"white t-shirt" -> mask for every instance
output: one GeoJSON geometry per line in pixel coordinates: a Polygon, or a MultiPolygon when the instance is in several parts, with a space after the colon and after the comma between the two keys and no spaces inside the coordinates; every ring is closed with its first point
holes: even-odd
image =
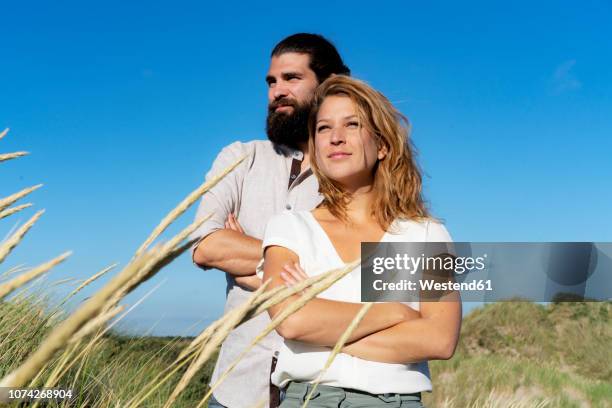
{"type": "MultiPolygon", "coordinates": [[[[374,394],[393,393],[412,393],[432,390],[432,386],[427,362],[408,364],[394,364],[375,362],[340,353],[335,358],[332,364],[322,378],[321,384],[326,385],[360,390],[374,394]]],[[[327,235],[310,211],[286,211],[271,218],[266,227],[263,242],[263,249],[269,246],[280,246],[290,249],[298,255],[300,264],[309,276],[314,276],[345,265],[337,253],[327,235]]],[[[286,386],[289,381],[311,382],[315,380],[324,366],[331,352],[330,348],[297,341],[285,340],[280,349],[276,368],[271,378],[273,383],[280,387],[286,386]]],[[[396,220],[388,232],[382,237],[381,242],[450,242],[451,238],[443,225],[432,220],[422,221],[396,220]]],[[[317,297],[332,300],[360,303],[360,267],[357,267],[325,291],[321,292],[317,297]]],[[[419,302],[406,303],[415,310],[419,310],[419,302]]]]}

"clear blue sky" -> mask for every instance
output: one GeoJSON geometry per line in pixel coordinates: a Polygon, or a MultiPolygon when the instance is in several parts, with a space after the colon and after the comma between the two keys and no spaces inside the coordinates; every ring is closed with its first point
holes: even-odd
{"type": "MultiPolygon", "coordinates": [[[[114,261],[124,265],[159,220],[200,182],[220,149],[234,140],[264,139],[266,92],[264,78],[272,46],[286,35],[302,31],[322,33],[335,43],[356,77],[365,79],[388,96],[413,122],[413,136],[426,177],[426,194],[435,215],[443,218],[456,241],[612,241],[611,187],[612,119],[612,5],[606,1],[568,2],[377,2],[268,2],[250,6],[237,2],[57,2],[5,2],[0,8],[0,128],[11,127],[11,133],[0,142],[0,153],[26,149],[31,156],[0,165],[0,197],[41,182],[46,186],[31,197],[36,209],[48,210],[23,243],[0,268],[0,272],[19,264],[36,265],[70,248],[75,254],[50,276],[50,280],[68,277],[85,278],[114,261]]],[[[161,287],[130,315],[129,328],[163,334],[194,334],[186,328],[199,321],[201,326],[221,313],[224,299],[224,277],[217,271],[202,272],[193,267],[185,255],[127,300],[132,304],[150,288],[163,281],[161,287]]],[[[0,222],[0,239],[33,214],[34,208],[0,222]]],[[[170,233],[189,224],[195,212],[193,208],[170,233]]]]}

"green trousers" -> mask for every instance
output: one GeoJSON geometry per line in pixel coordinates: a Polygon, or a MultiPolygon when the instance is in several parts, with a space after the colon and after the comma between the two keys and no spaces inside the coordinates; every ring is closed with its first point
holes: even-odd
{"type": "MultiPolygon", "coordinates": [[[[412,394],[382,394],[376,395],[354,390],[340,388],[322,385],[318,385],[307,406],[311,408],[376,408],[380,407],[391,408],[424,408],[421,402],[420,393],[412,394]]],[[[284,399],[281,403],[280,408],[301,408],[310,392],[312,388],[312,384],[306,383],[290,382],[286,390],[284,399]]]]}

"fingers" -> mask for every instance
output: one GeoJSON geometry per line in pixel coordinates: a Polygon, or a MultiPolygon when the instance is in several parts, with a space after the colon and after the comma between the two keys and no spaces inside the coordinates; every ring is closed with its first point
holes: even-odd
{"type": "Polygon", "coordinates": [[[230,215],[226,218],[225,223],[225,227],[226,229],[230,229],[235,230],[235,228],[233,226],[230,221],[230,215]]]}
{"type": "Polygon", "coordinates": [[[288,264],[284,265],[283,270],[280,275],[283,280],[287,286],[292,286],[308,278],[308,276],[298,263],[294,263],[292,264],[288,264]]]}
{"type": "Polygon", "coordinates": [[[304,280],[308,278],[309,277],[300,265],[299,263],[294,263],[294,270],[298,275],[301,279],[299,280],[304,280]]]}
{"type": "Polygon", "coordinates": [[[244,230],[243,230],[236,217],[232,214],[232,217],[239,232],[244,234],[244,230]]]}
{"type": "Polygon", "coordinates": [[[298,283],[293,277],[290,273],[282,271],[280,274],[280,276],[283,280],[286,287],[287,286],[288,287],[296,285],[298,283]]]}
{"type": "Polygon", "coordinates": [[[225,228],[233,230],[244,234],[244,232],[233,213],[230,213],[227,218],[225,222],[225,228]]]}

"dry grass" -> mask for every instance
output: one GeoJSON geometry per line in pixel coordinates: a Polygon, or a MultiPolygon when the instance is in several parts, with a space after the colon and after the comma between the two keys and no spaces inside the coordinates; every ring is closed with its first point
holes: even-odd
{"type": "MultiPolygon", "coordinates": [[[[242,161],[241,159],[213,180],[203,184],[188,196],[164,218],[136,252],[131,262],[107,284],[61,322],[51,329],[35,351],[31,352],[24,361],[5,375],[0,382],[1,387],[22,387],[39,378],[41,373],[50,365],[55,365],[45,384],[54,384],[68,365],[68,359],[73,358],[82,341],[89,335],[98,330],[125,308],[117,304],[128,294],[189,248],[192,242],[183,243],[206,219],[197,220],[165,243],[148,250],[153,241],[192,204],[242,161]],[[63,350],[60,358],[56,359],[57,353],[63,350]]],[[[31,280],[48,271],[66,258],[68,253],[18,276],[0,286],[0,298],[4,297],[31,280]]],[[[40,217],[44,211],[39,211],[0,245],[0,263],[10,254],[40,217]]],[[[5,211],[5,209],[40,186],[33,186],[0,200],[0,209],[3,218],[10,216],[27,207],[29,204],[18,206],[5,211]]],[[[68,295],[60,305],[75,295],[83,288],[111,269],[107,268],[88,279],[68,295]]],[[[252,308],[247,305],[241,315],[236,315],[234,325],[239,323],[252,308]]],[[[95,344],[91,344],[80,352],[79,357],[87,358],[95,344]]],[[[22,153],[0,155],[1,161],[19,157],[24,154],[22,153]]],[[[181,385],[171,398],[175,398],[186,385],[181,385]]],[[[215,352],[214,348],[206,351],[209,357],[215,352]]],[[[0,137],[6,136],[8,130],[4,130],[0,137]]],[[[184,378],[183,383],[194,376],[184,378]]]]}
{"type": "Polygon", "coordinates": [[[42,210],[33,215],[25,224],[18,228],[16,232],[11,235],[8,239],[0,244],[0,262],[1,264],[8,255],[19,243],[24,236],[41,216],[45,212],[42,210]]]}
{"type": "MultiPolygon", "coordinates": [[[[210,182],[204,183],[182,200],[153,230],[151,234],[136,251],[130,262],[99,290],[71,314],[60,319],[62,307],[84,288],[113,269],[114,265],[100,271],[83,281],[48,313],[46,294],[24,287],[26,283],[35,281],[69,256],[65,254],[30,270],[19,266],[0,273],[0,339],[0,387],[36,387],[66,384],[79,389],[79,398],[66,407],[202,407],[215,389],[249,350],[289,316],[356,267],[358,262],[348,264],[343,268],[310,278],[293,287],[266,290],[266,283],[242,306],[229,312],[203,330],[192,340],[173,339],[150,348],[151,339],[122,339],[109,330],[141,301],[129,308],[121,303],[125,297],[190,247],[192,243],[186,238],[207,219],[197,220],[162,244],[151,246],[169,226],[215,184],[238,165],[244,157],[210,182]],[[281,311],[210,389],[206,390],[207,376],[212,368],[219,346],[235,327],[300,292],[301,297],[281,311]],[[9,302],[1,300],[11,295],[9,302]]],[[[537,407],[607,406],[611,392],[609,363],[585,354],[575,361],[567,352],[561,361],[577,365],[587,360],[590,372],[597,372],[597,380],[586,379],[582,370],[579,375],[560,373],[550,367],[537,364],[536,354],[530,355],[534,362],[497,359],[495,352],[503,352],[516,346],[504,335],[492,336],[482,330],[502,325],[514,314],[502,313],[489,323],[482,315],[475,314],[475,324],[466,324],[469,337],[462,340],[457,357],[450,361],[432,365],[433,382],[439,386],[434,398],[425,396],[430,407],[537,407]],[[485,358],[480,358],[489,344],[500,345],[485,358]],[[555,396],[567,385],[574,387],[560,397],[555,396]],[[526,387],[526,378],[538,386],[526,387]]],[[[518,322],[510,322],[521,343],[549,344],[544,334],[521,328],[520,323],[537,317],[541,328],[543,316],[518,307],[514,312],[518,322]]],[[[40,210],[0,245],[0,264],[5,260],[42,214],[40,210]]],[[[42,186],[38,185],[20,191],[0,200],[0,219],[9,217],[29,207],[30,203],[10,207],[16,202],[42,186]]],[[[587,347],[607,356],[610,336],[608,308],[599,311],[598,339],[587,347]]],[[[334,348],[323,370],[327,369],[371,305],[365,304],[334,348]]],[[[563,348],[577,350],[586,326],[582,323],[568,330],[560,329],[563,334],[563,348]]],[[[514,355],[529,355],[534,350],[514,350],[514,355]]],[[[8,129],[0,133],[0,139],[6,136],[8,129]]],[[[264,406],[261,401],[254,406],[264,406]]]]}
{"type": "Polygon", "coordinates": [[[365,303],[348,327],[338,340],[328,358],[325,365],[313,383],[313,387],[307,396],[302,408],[306,408],[322,378],[333,362],[333,361],[342,348],[344,347],[345,343],[372,306],[374,303],[365,303]]]}
{"type": "Polygon", "coordinates": [[[34,191],[42,187],[42,183],[34,186],[26,188],[22,190],[7,197],[0,199],[0,211],[3,210],[22,198],[34,191]]]}
{"type": "Polygon", "coordinates": [[[31,203],[28,203],[20,205],[0,211],[0,219],[2,219],[14,214],[26,208],[28,208],[32,206],[32,204],[31,203]]]}
{"type": "Polygon", "coordinates": [[[67,252],[29,271],[18,276],[6,283],[0,285],[0,300],[1,300],[15,290],[32,280],[47,272],[48,271],[65,260],[71,253],[67,252]]]}
{"type": "Polygon", "coordinates": [[[28,152],[20,151],[21,152],[16,152],[5,154],[0,154],[0,162],[1,162],[17,158],[30,154],[28,152]]]}

